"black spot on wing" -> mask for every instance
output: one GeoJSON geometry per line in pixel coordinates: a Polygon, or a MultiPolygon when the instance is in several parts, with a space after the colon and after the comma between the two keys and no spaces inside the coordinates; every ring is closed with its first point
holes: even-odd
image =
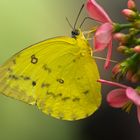
{"type": "Polygon", "coordinates": [[[38,57],[37,59],[35,55],[32,55],[31,58],[31,62],[32,64],[36,64],[38,61],[38,57]]]}
{"type": "Polygon", "coordinates": [[[70,97],[64,97],[63,96],[62,101],[65,101],[70,100],[70,97]]]}
{"type": "Polygon", "coordinates": [[[60,93],[56,94],[50,91],[48,91],[47,90],[46,95],[53,97],[54,99],[59,98],[63,97],[62,96],[62,93],[60,93]]]}
{"type": "Polygon", "coordinates": [[[32,81],[32,86],[36,86],[36,81],[32,81]]]}
{"type": "Polygon", "coordinates": [[[65,83],[64,82],[64,80],[62,79],[56,79],[58,83],[59,82],[61,84],[65,83]]]}
{"type": "Polygon", "coordinates": [[[16,59],[13,59],[13,64],[16,64],[16,59]]]}
{"type": "Polygon", "coordinates": [[[32,79],[28,76],[20,75],[20,79],[21,78],[26,81],[29,80],[30,80],[32,79]]]}
{"type": "Polygon", "coordinates": [[[59,93],[55,96],[60,97],[62,96],[62,93],[59,93]]]}
{"type": "Polygon", "coordinates": [[[19,76],[22,78],[24,78],[24,76],[22,75],[19,76]]]}
{"type": "Polygon", "coordinates": [[[30,77],[26,76],[22,79],[26,80],[30,80],[30,77]]]}
{"type": "Polygon", "coordinates": [[[51,85],[48,83],[42,83],[41,88],[45,88],[46,87],[47,88],[51,85]]]}
{"type": "Polygon", "coordinates": [[[84,79],[82,78],[84,77],[78,77],[75,79],[80,80],[84,79]]]}
{"type": "Polygon", "coordinates": [[[86,96],[89,92],[89,90],[86,90],[83,92],[86,96]]]}
{"type": "Polygon", "coordinates": [[[10,73],[14,71],[9,67],[7,70],[9,71],[7,72],[11,72],[10,73]]]}
{"type": "Polygon", "coordinates": [[[71,100],[74,102],[76,102],[80,101],[80,98],[76,97],[71,100]]]}
{"type": "Polygon", "coordinates": [[[76,61],[76,59],[74,59],[71,61],[75,63],[76,61]]]}
{"type": "Polygon", "coordinates": [[[42,67],[43,69],[49,73],[53,72],[52,71],[50,67],[46,64],[45,63],[42,67]]]}
{"type": "Polygon", "coordinates": [[[9,77],[9,79],[18,80],[20,78],[18,76],[10,74],[9,77]]]}

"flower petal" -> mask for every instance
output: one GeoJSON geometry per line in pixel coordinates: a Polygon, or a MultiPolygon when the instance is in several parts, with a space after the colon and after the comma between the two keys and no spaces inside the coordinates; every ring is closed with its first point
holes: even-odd
{"type": "Polygon", "coordinates": [[[107,100],[110,106],[117,108],[120,108],[124,106],[129,100],[126,95],[126,93],[125,95],[126,89],[119,88],[121,89],[117,89],[113,90],[110,92],[109,93],[107,96],[107,100]]]}
{"type": "Polygon", "coordinates": [[[126,95],[135,105],[140,106],[140,95],[135,91],[137,90],[132,89],[134,88],[128,87],[126,90],[126,95]]]}
{"type": "Polygon", "coordinates": [[[139,123],[140,123],[140,106],[138,106],[137,109],[137,115],[139,123]]]}
{"type": "Polygon", "coordinates": [[[86,8],[91,18],[92,18],[97,21],[104,23],[107,22],[111,22],[112,24],[112,21],[109,17],[108,15],[102,7],[94,0],[88,0],[86,6],[86,8]]]}
{"type": "Polygon", "coordinates": [[[108,48],[109,43],[111,43],[112,39],[113,25],[109,23],[105,23],[100,26],[99,27],[96,32],[95,35],[94,43],[95,47],[95,51],[101,51],[105,49],[107,46],[108,48]]]}
{"type": "Polygon", "coordinates": [[[106,60],[104,67],[104,69],[108,69],[110,65],[110,61],[112,53],[112,40],[111,40],[108,46],[108,48],[106,60]]]}

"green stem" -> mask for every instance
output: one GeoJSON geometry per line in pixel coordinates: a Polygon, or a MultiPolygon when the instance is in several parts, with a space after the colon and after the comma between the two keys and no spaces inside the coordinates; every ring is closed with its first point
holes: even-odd
{"type": "Polygon", "coordinates": [[[140,54],[138,53],[133,54],[130,58],[127,59],[133,61],[134,62],[138,62],[138,61],[140,58],[140,54]]]}
{"type": "Polygon", "coordinates": [[[136,53],[134,54],[121,63],[121,69],[123,75],[124,73],[124,76],[129,69],[130,69],[134,71],[136,71],[139,66],[140,54],[136,53]]]}
{"type": "Polygon", "coordinates": [[[121,24],[120,27],[122,29],[130,28],[134,26],[130,23],[126,23],[128,24],[121,24]]]}
{"type": "Polygon", "coordinates": [[[137,67],[138,61],[139,63],[140,55],[140,54],[136,53],[133,54],[133,55],[129,57],[123,62],[121,64],[122,67],[128,67],[126,68],[131,67],[137,67]]]}
{"type": "Polygon", "coordinates": [[[131,28],[133,27],[133,24],[131,23],[124,24],[114,23],[114,28],[115,26],[114,32],[119,32],[124,29],[131,28]]]}

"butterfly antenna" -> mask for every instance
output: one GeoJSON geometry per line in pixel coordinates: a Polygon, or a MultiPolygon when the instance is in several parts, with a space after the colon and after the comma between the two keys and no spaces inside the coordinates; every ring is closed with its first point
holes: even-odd
{"type": "Polygon", "coordinates": [[[73,26],[72,26],[67,17],[66,16],[66,20],[69,25],[72,29],[73,30],[74,30],[73,26]]]}
{"type": "Polygon", "coordinates": [[[89,19],[93,20],[93,19],[89,17],[85,17],[82,22],[80,26],[80,29],[88,18],[89,19]]]}
{"type": "Polygon", "coordinates": [[[88,18],[89,19],[100,23],[102,23],[100,21],[96,20],[92,19],[94,18],[89,17],[85,17],[82,22],[80,26],[80,29],[88,18]]]}
{"type": "Polygon", "coordinates": [[[76,25],[80,15],[84,7],[84,3],[81,7],[77,17],[74,25],[74,31],[76,26],[76,25]]]}

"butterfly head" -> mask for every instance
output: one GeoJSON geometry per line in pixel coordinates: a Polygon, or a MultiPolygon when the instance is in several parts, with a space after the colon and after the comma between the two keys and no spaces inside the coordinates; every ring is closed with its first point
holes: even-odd
{"type": "Polygon", "coordinates": [[[71,34],[72,38],[76,38],[78,35],[79,37],[80,31],[81,30],[75,29],[73,30],[72,30],[71,34]]]}
{"type": "Polygon", "coordinates": [[[76,44],[76,45],[80,47],[83,52],[83,50],[87,52],[89,52],[87,53],[91,55],[91,49],[89,44],[83,33],[80,29],[74,29],[76,30],[72,30],[71,34],[73,39],[75,40],[76,44]]]}
{"type": "Polygon", "coordinates": [[[72,38],[77,39],[78,38],[85,39],[85,38],[81,30],[79,29],[76,29],[72,30],[71,34],[72,38]]]}

